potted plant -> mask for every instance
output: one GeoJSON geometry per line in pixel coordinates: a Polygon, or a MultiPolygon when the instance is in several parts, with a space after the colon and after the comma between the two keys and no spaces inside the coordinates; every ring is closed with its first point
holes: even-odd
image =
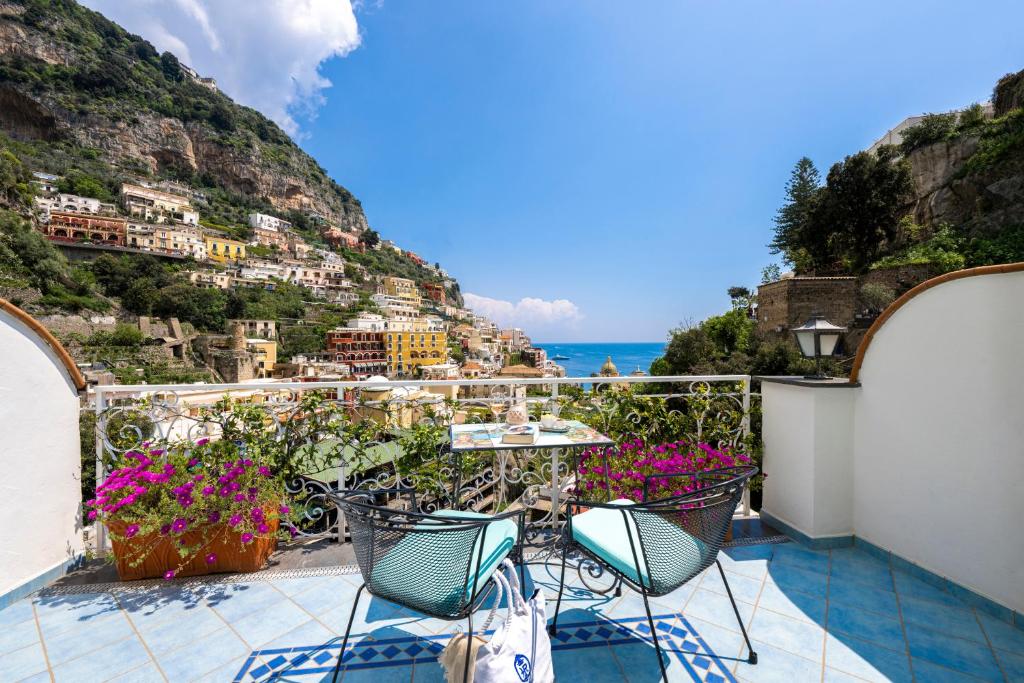
{"type": "MultiPolygon", "coordinates": [[[[254,571],[261,568],[276,546],[277,534],[289,512],[282,477],[259,457],[258,448],[249,453],[243,445],[230,440],[200,439],[194,443],[174,444],[161,449],[148,442],[126,452],[114,470],[97,487],[97,498],[87,501],[88,519],[102,521],[110,531],[114,560],[121,579],[188,576],[219,572],[254,571]]],[[[284,526],[294,535],[295,527],[285,521],[284,526]]]]}

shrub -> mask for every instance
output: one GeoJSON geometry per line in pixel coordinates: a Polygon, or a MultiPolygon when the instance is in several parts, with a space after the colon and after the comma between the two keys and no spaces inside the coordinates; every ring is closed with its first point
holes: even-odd
{"type": "Polygon", "coordinates": [[[861,299],[866,307],[874,311],[882,311],[894,301],[896,296],[894,291],[890,288],[879,283],[868,283],[863,285],[860,291],[861,299]]]}
{"type": "Polygon", "coordinates": [[[928,114],[917,124],[903,131],[902,140],[899,147],[902,154],[906,155],[914,150],[929,144],[951,137],[955,131],[958,118],[957,113],[948,113],[944,114],[928,114]]]}

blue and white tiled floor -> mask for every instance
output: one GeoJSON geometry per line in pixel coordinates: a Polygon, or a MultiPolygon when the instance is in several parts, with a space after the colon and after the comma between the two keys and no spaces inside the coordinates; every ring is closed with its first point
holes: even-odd
{"type": "MultiPolygon", "coordinates": [[[[746,651],[721,579],[714,568],[675,593],[652,602],[672,681],[698,681],[1019,681],[1024,680],[1024,632],[973,609],[948,592],[891,567],[856,548],[819,552],[786,543],[737,547],[723,551],[721,559],[760,658],[757,667],[745,664],[746,651]]],[[[322,681],[329,678],[359,580],[356,574],[227,583],[175,584],[101,592],[38,595],[0,611],[0,681],[322,681]]],[[[591,595],[574,574],[559,617],[560,635],[553,641],[556,676],[562,681],[654,683],[659,676],[640,597],[626,590],[621,597],[591,595]]],[[[363,598],[356,616],[353,645],[346,654],[343,681],[444,681],[435,657],[457,625],[424,618],[380,600],[363,598]]],[[[532,566],[533,579],[553,601],[557,585],[555,568],[532,566]]]]}

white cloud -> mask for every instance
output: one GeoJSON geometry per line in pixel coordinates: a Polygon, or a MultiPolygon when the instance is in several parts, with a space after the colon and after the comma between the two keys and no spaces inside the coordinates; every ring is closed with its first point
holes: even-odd
{"type": "Polygon", "coordinates": [[[323,91],[332,84],[320,74],[319,67],[325,60],[346,55],[359,45],[360,38],[351,0],[83,0],[85,4],[147,39],[160,51],[171,51],[202,75],[214,77],[223,91],[240,103],[255,107],[295,136],[300,132],[299,118],[312,118],[323,101],[323,91]]]}
{"type": "Polygon", "coordinates": [[[463,293],[466,306],[478,314],[486,317],[503,327],[519,327],[529,334],[536,337],[560,333],[571,328],[584,317],[576,303],[566,299],[547,300],[531,297],[525,297],[514,303],[510,301],[491,298],[470,293],[463,293]]]}

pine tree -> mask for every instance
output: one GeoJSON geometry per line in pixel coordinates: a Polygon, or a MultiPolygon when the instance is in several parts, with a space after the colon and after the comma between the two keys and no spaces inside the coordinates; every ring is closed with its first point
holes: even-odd
{"type": "Polygon", "coordinates": [[[782,253],[785,260],[799,268],[803,259],[802,254],[811,224],[812,214],[821,188],[819,172],[809,158],[803,156],[796,164],[786,185],[786,203],[779,208],[774,219],[774,237],[769,246],[773,253],[782,253]]]}

